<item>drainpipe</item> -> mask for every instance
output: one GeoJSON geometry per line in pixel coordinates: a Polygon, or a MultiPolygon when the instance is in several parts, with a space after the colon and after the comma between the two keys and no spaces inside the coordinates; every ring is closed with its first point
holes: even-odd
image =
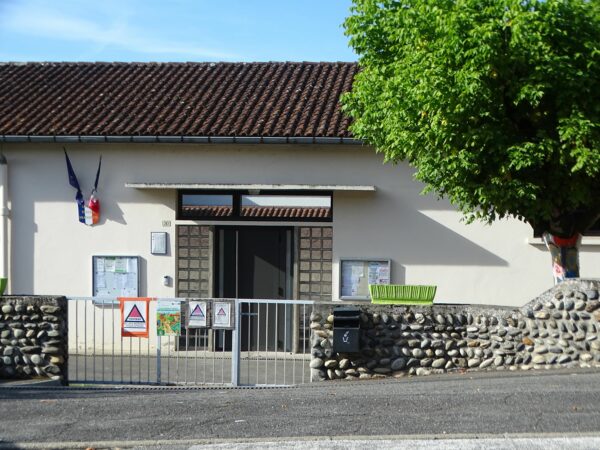
{"type": "Polygon", "coordinates": [[[8,170],[7,161],[4,155],[0,152],[0,277],[4,278],[8,277],[8,206],[7,202],[8,192],[8,181],[7,174],[8,170]]]}

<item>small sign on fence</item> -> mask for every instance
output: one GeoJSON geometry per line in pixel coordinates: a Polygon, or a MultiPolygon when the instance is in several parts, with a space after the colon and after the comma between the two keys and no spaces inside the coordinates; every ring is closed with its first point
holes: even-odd
{"type": "Polygon", "coordinates": [[[232,302],[226,301],[214,301],[212,307],[212,329],[230,329],[234,327],[233,316],[234,306],[232,302]]]}
{"type": "Polygon", "coordinates": [[[177,336],[181,334],[181,302],[177,300],[158,300],[156,310],[157,336],[177,336]]]}
{"type": "Polygon", "coordinates": [[[206,328],[208,325],[208,303],[205,301],[200,301],[190,300],[188,303],[187,328],[206,328]]]}
{"type": "Polygon", "coordinates": [[[137,337],[148,338],[148,332],[149,328],[148,324],[149,306],[150,298],[139,298],[135,297],[131,298],[123,297],[119,297],[121,316],[121,335],[124,337],[137,337]]]}

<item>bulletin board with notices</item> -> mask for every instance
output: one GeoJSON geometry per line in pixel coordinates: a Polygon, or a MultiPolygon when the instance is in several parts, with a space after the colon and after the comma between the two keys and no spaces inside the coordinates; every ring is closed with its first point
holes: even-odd
{"type": "Polygon", "coordinates": [[[114,256],[93,256],[93,291],[92,295],[96,297],[139,297],[139,280],[140,256],[114,256]]]}
{"type": "Polygon", "coordinates": [[[340,259],[340,299],[345,300],[370,300],[369,288],[369,284],[390,284],[391,264],[391,260],[387,259],[348,259],[340,259]]]}

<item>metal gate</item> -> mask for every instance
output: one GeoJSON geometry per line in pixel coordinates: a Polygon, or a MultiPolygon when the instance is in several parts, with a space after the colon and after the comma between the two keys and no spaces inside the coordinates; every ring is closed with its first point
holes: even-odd
{"type": "Polygon", "coordinates": [[[313,302],[289,300],[238,300],[236,304],[239,315],[238,320],[239,325],[234,333],[238,333],[238,355],[234,360],[239,366],[233,370],[234,384],[249,385],[286,385],[304,383],[310,381],[310,332],[309,325],[313,302]]]}
{"type": "Polygon", "coordinates": [[[221,330],[206,328],[183,329],[180,336],[156,336],[156,300],[174,300],[183,301],[187,299],[151,299],[149,307],[149,338],[121,337],[121,314],[118,300],[114,298],[69,297],[69,383],[74,384],[147,384],[170,385],[211,385],[234,386],[290,385],[308,382],[310,378],[310,334],[309,325],[313,302],[298,300],[276,300],[234,299],[235,325],[234,330],[221,330]]]}

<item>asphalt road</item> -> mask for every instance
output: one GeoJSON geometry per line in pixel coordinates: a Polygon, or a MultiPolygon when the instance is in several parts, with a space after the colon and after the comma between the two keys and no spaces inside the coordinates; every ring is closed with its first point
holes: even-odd
{"type": "Polygon", "coordinates": [[[193,443],[219,443],[225,440],[283,439],[343,439],[370,436],[379,438],[390,436],[441,438],[446,437],[500,437],[518,434],[559,437],[563,432],[572,437],[581,434],[600,436],[600,371],[580,370],[509,373],[505,372],[456,374],[394,380],[371,380],[313,384],[290,388],[258,389],[183,389],[179,388],[129,389],[66,389],[0,388],[0,446],[47,444],[54,447],[65,446],[125,447],[176,444],[188,449],[193,443]]]}

